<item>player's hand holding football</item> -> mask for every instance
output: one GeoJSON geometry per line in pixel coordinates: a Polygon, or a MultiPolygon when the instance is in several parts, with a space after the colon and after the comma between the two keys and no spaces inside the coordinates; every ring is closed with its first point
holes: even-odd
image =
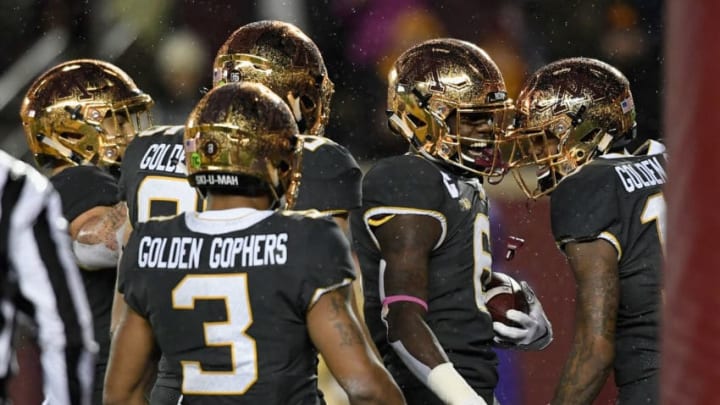
{"type": "Polygon", "coordinates": [[[531,288],[524,280],[521,284],[524,295],[529,307],[529,313],[525,313],[514,309],[509,309],[506,313],[506,318],[516,324],[511,326],[501,322],[493,321],[493,328],[496,335],[494,339],[496,343],[502,346],[509,346],[520,349],[527,350],[541,350],[548,346],[553,337],[552,327],[546,315],[540,302],[531,288]]]}

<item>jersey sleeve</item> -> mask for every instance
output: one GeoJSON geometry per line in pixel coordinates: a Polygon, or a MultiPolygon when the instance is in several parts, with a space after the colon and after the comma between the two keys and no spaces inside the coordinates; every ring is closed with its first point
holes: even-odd
{"type": "Polygon", "coordinates": [[[127,201],[127,176],[125,175],[126,171],[124,162],[120,170],[120,175],[117,186],[118,186],[118,193],[117,197],[118,201],[127,201]]]}
{"type": "Polygon", "coordinates": [[[355,278],[355,274],[348,241],[338,226],[331,219],[312,219],[312,224],[313,246],[320,248],[323,252],[305,255],[308,259],[307,271],[301,281],[300,295],[301,307],[309,310],[324,293],[350,284],[355,278]]]}
{"type": "Polygon", "coordinates": [[[366,174],[363,183],[363,213],[372,216],[373,211],[379,214],[397,214],[401,213],[416,214],[422,214],[438,210],[443,202],[445,190],[438,187],[443,184],[442,173],[430,163],[419,157],[411,155],[402,155],[380,161],[366,174]]]}
{"type": "Polygon", "coordinates": [[[97,206],[112,206],[118,203],[118,186],[115,178],[109,174],[94,166],[79,166],[68,168],[54,176],[50,180],[61,196],[64,217],[70,222],[86,211],[97,206]]]}
{"type": "Polygon", "coordinates": [[[591,167],[585,167],[579,172],[563,180],[551,195],[551,221],[553,234],[556,242],[562,250],[567,243],[589,241],[599,238],[614,239],[616,242],[620,229],[619,213],[615,176],[606,176],[607,172],[591,167]]]}
{"type": "Polygon", "coordinates": [[[132,168],[137,168],[140,157],[138,155],[145,149],[143,139],[139,137],[132,140],[126,149],[120,169],[120,176],[118,182],[118,200],[127,202],[129,198],[127,194],[129,189],[131,188],[130,183],[132,177],[136,171],[132,168]]]}
{"type": "Polygon", "coordinates": [[[304,140],[305,144],[302,160],[302,173],[298,195],[294,210],[307,210],[314,209],[326,213],[344,212],[361,207],[361,189],[362,173],[360,167],[347,149],[331,140],[324,138],[306,136],[304,140]]]}
{"type": "Polygon", "coordinates": [[[118,292],[122,294],[129,307],[139,314],[145,317],[148,317],[146,306],[144,303],[145,290],[148,284],[142,280],[143,272],[139,271],[137,267],[139,247],[140,240],[145,233],[146,224],[140,222],[133,230],[123,252],[118,269],[118,281],[117,286],[118,292]]]}

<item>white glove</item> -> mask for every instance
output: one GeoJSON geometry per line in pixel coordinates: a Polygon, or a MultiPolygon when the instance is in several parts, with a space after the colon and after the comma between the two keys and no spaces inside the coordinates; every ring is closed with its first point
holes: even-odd
{"type": "Polygon", "coordinates": [[[520,326],[518,327],[509,326],[499,322],[493,322],[493,328],[496,335],[494,338],[495,343],[502,347],[507,347],[525,350],[541,350],[548,346],[552,340],[553,336],[552,326],[545,313],[539,300],[529,285],[524,280],[520,283],[530,308],[529,315],[520,311],[511,309],[506,312],[506,317],[520,326]]]}

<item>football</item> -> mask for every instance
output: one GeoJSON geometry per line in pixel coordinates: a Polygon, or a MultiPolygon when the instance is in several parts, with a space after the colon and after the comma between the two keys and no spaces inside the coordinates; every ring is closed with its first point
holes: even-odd
{"type": "Polygon", "coordinates": [[[506,311],[510,309],[514,309],[525,313],[529,313],[529,306],[521,286],[515,279],[503,273],[493,272],[491,278],[485,286],[485,303],[493,321],[500,322],[509,326],[520,326],[506,318],[506,311]]]}

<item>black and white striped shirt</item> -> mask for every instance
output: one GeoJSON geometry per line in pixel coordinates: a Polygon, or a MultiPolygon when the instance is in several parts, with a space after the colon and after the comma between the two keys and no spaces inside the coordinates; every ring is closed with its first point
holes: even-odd
{"type": "Polygon", "coordinates": [[[46,178],[30,166],[0,151],[0,403],[4,403],[5,387],[10,375],[13,354],[12,339],[15,315],[19,305],[33,318],[38,328],[38,343],[43,374],[43,388],[47,404],[90,404],[95,347],[93,336],[91,315],[82,281],[72,255],[66,221],[63,217],[59,197],[46,178]]]}

